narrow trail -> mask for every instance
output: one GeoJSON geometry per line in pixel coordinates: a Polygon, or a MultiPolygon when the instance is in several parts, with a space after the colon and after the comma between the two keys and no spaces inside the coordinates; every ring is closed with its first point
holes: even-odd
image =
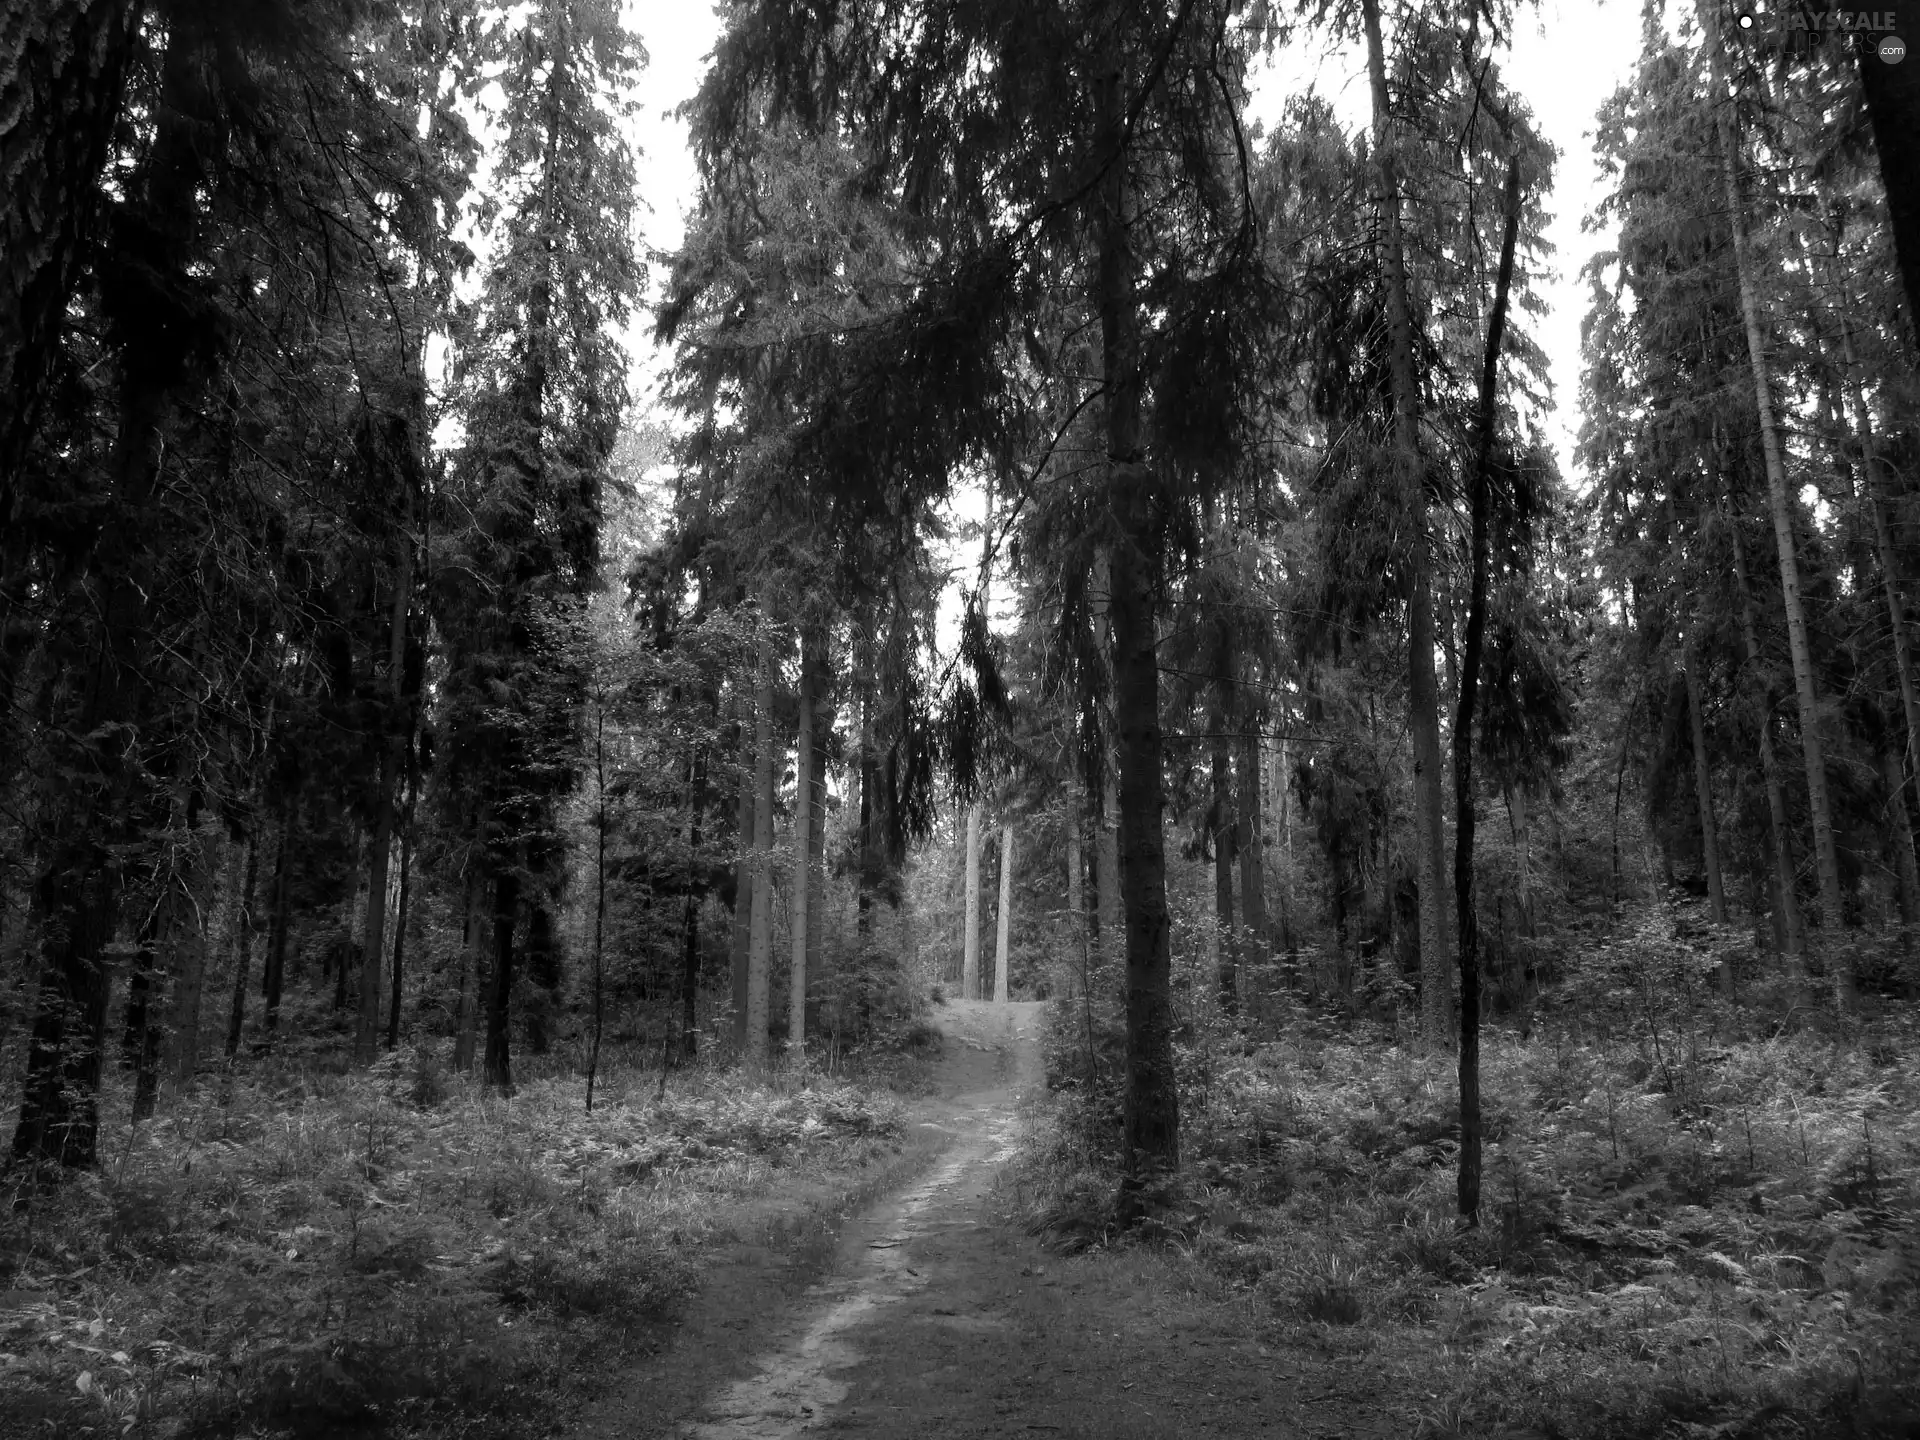
{"type": "Polygon", "coordinates": [[[818,1281],[799,1289],[784,1285],[777,1260],[740,1261],[711,1276],[700,1317],[670,1350],[646,1366],[575,1440],[772,1440],[834,1434],[918,1440],[923,1437],[1050,1435],[1085,1440],[1273,1436],[1294,1440],[1364,1440],[1405,1434],[1405,1424],[1389,1416],[1378,1382],[1344,1356],[1278,1350],[1256,1342],[1217,1303],[1171,1293],[1162,1264],[1133,1252],[1061,1260],[991,1214],[988,1193],[1021,1139],[1022,1101],[1045,1083],[1039,1047],[1044,1005],[950,1002],[933,1013],[946,1038],[935,1097],[916,1105],[914,1121],[923,1138],[946,1146],[921,1176],[845,1223],[818,1281]]]}
{"type": "Polygon", "coordinates": [[[819,1430],[833,1423],[866,1368],[885,1366],[898,1323],[930,1323],[960,1332],[983,1322],[942,1305],[906,1307],[903,1303],[930,1290],[943,1262],[951,1262],[955,1251],[978,1247],[985,1224],[978,1211],[999,1167],[1015,1150],[1019,1090],[1041,1081],[1037,1033],[1043,1005],[1028,1002],[999,1007],[964,1000],[939,1008],[938,1019],[946,1038],[941,1097],[917,1123],[954,1134],[952,1147],[929,1175],[898,1196],[877,1205],[845,1228],[834,1271],[808,1294],[802,1328],[754,1360],[754,1373],[729,1385],[708,1407],[708,1415],[682,1430],[688,1440],[770,1440],[819,1430]]]}

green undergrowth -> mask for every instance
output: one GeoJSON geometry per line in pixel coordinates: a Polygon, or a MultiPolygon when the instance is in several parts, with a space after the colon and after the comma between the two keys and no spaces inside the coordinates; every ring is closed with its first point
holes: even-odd
{"type": "Polygon", "coordinates": [[[1243,1310],[1247,1325],[1270,1341],[1326,1347],[1368,1367],[1413,1434],[1482,1436],[1517,1429],[1580,1440],[1644,1437],[1909,1436],[1920,1430],[1920,1025],[1910,1011],[1889,1012],[1837,1034],[1777,1033],[1760,1018],[1696,996],[1680,1007],[1618,993],[1618,1006],[1541,1017],[1526,1040],[1506,1030],[1488,1036],[1481,1070],[1488,1135],[1480,1226],[1457,1224],[1455,1062],[1422,1058],[1382,1028],[1299,1012],[1259,1039],[1218,1022],[1193,1028],[1182,1050],[1183,1169],[1151,1189],[1148,1221],[1122,1234],[1116,1225],[1117,1078],[1104,1069],[1088,1084],[1086,1017],[1060,1017],[1049,1065],[1061,1095],[1019,1172],[1015,1194],[1034,1230],[1065,1251],[1154,1243],[1168,1251],[1202,1290],[1243,1310]]]}
{"type": "Polygon", "coordinates": [[[905,1112],[894,1096],[829,1081],[755,1088],[727,1075],[682,1071],[657,1098],[657,1074],[606,1077],[588,1116],[579,1080],[538,1080],[507,1101],[440,1077],[429,1057],[401,1051],[356,1077],[292,1071],[186,1096],[107,1157],[99,1174],[57,1177],[17,1168],[4,1174],[10,1205],[0,1220],[0,1435],[256,1436],[373,1433],[522,1436],[547,1430],[555,1396],[597,1356],[614,1364],[694,1291],[702,1252],[716,1243],[804,1241],[777,1198],[804,1192],[830,1210],[901,1150],[905,1112]]]}

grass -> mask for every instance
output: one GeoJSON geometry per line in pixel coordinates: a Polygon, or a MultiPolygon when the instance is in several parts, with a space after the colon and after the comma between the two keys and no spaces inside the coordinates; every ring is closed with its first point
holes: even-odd
{"type": "Polygon", "coordinates": [[[730,1239],[809,1244],[806,1222],[773,1197],[809,1193],[823,1214],[851,1202],[902,1148],[903,1109],[892,1095],[836,1083],[755,1087],[719,1073],[683,1073],[656,1099],[656,1073],[605,1075],[593,1115],[584,1114],[579,1080],[539,1079],[507,1101],[441,1075],[432,1056],[406,1050],[359,1076],[289,1069],[187,1096],[113,1152],[98,1174],[56,1178],[15,1168],[0,1237],[0,1434],[249,1435],[387,1431],[481,1437],[539,1432],[586,1357],[611,1357],[693,1292],[703,1251],[730,1239]]]}
{"type": "Polygon", "coordinates": [[[1580,1440],[1665,1436],[1913,1435],[1920,1429],[1920,1024],[1909,1010],[1891,1010],[1844,1033],[1780,1032],[1761,1015],[1690,994],[1627,986],[1600,1000],[1573,995],[1536,1017],[1527,1038],[1506,1030],[1487,1036],[1482,1079],[1489,1134],[1480,1226],[1457,1225],[1453,1060],[1421,1057],[1387,1029],[1298,1011],[1272,1033],[1248,1038],[1214,1019],[1182,1051],[1184,1168],[1157,1189],[1150,1222],[1123,1236],[1113,1223],[1115,1141],[1111,1084],[1086,1084],[1084,1030],[1058,1034],[1052,1057],[1062,1096],[1023,1165],[1016,1192],[1032,1226],[1065,1250],[1152,1244],[1261,1339],[1349,1355],[1406,1402],[1407,1431],[1436,1437],[1522,1430],[1580,1440]]]}

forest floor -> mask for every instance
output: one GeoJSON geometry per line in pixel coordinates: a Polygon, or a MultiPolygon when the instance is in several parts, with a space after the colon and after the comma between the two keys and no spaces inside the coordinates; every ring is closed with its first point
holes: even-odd
{"type": "Polygon", "coordinates": [[[635,1368],[584,1416],[574,1440],[764,1440],[805,1434],[916,1437],[1055,1435],[1063,1437],[1373,1437],[1407,1433],[1363,1364],[1310,1346],[1277,1349],[1250,1335],[1238,1317],[1183,1282],[1179,1257],[1150,1250],[1109,1249],[1066,1258],[1042,1248],[1016,1221],[1006,1166],[1043,1121],[1042,1005],[948,1002],[932,1012],[946,1042],[933,1074],[934,1095],[915,1104],[909,1124],[920,1135],[952,1138],[931,1168],[845,1225],[819,1278],[797,1295],[789,1293],[790,1262],[776,1252],[744,1245],[723,1256],[667,1347],[635,1368]]]}

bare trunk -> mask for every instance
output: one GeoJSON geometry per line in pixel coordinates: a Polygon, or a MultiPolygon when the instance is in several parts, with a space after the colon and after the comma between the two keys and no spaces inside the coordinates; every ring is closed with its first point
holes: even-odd
{"type": "Polygon", "coordinates": [[[1710,915],[1716,925],[1728,922],[1710,778],[1710,761],[1705,738],[1702,692],[1698,676],[1698,657],[1690,645],[1683,659],[1693,753],[1696,803],[1702,832],[1703,858],[1708,886],[1710,915]]]}
{"type": "Polygon", "coordinates": [[[1003,823],[1000,862],[999,898],[996,933],[996,968],[993,1000],[997,1004],[1005,1005],[1009,1000],[1010,932],[1014,854],[1014,827],[1010,821],[1003,823]]]}
{"type": "Polygon", "coordinates": [[[355,1064],[370,1065],[378,1051],[386,944],[387,893],[392,844],[397,814],[396,792],[404,762],[406,738],[402,723],[408,610],[411,594],[412,543],[403,531],[397,539],[397,558],[389,626],[388,682],[388,711],[382,719],[388,732],[382,739],[374,820],[371,828],[368,885],[369,902],[365,918],[354,1051],[355,1064]]]}
{"type": "Polygon", "coordinates": [[[170,929],[174,979],[170,1023],[169,1070],[176,1084],[189,1085],[197,1067],[201,1013],[208,961],[218,942],[218,911],[225,893],[219,876],[228,846],[211,825],[198,823],[194,813],[199,807],[198,796],[189,806],[189,830],[182,838],[181,913],[170,929]]]}
{"type": "Polygon", "coordinates": [[[1916,865],[1910,816],[1905,794],[1905,779],[1898,754],[1890,747],[1882,751],[1882,769],[1888,797],[1885,827],[1889,846],[1894,858],[1901,917],[1903,924],[1902,947],[1911,952],[1915,927],[1920,925],[1920,866],[1916,865]]]}
{"type": "Polygon", "coordinates": [[[789,984],[788,1042],[792,1058],[799,1063],[804,1057],[808,971],[809,915],[811,900],[808,870],[811,847],[813,768],[815,761],[815,712],[818,675],[814,662],[818,643],[810,632],[802,641],[802,660],[796,750],[796,798],[791,857],[791,954],[789,984]]]}
{"type": "Polygon", "coordinates": [[[487,886],[480,859],[477,854],[470,862],[466,902],[466,917],[460,985],[454,1024],[453,1067],[463,1073],[473,1069],[476,1057],[480,987],[484,971],[487,901],[487,886]]]}
{"type": "Polygon", "coordinates": [[[286,960],[290,938],[292,899],[291,888],[291,854],[297,815],[289,803],[282,812],[272,890],[271,913],[263,972],[263,1002],[262,1025],[270,1039],[276,1033],[284,987],[286,960]]]}
{"type": "Polygon", "coordinates": [[[1785,958],[1792,983],[1804,990],[1807,985],[1805,932],[1795,890],[1794,865],[1783,781],[1771,734],[1774,697],[1767,681],[1758,639],[1755,609],[1738,521],[1732,521],[1731,529],[1743,640],[1752,681],[1763,781],[1767,794],[1775,896],[1784,931],[1785,958]]]}
{"type": "Polygon", "coordinates": [[[752,850],[755,831],[754,778],[756,764],[750,730],[740,727],[741,753],[736,838],[735,887],[730,946],[730,1021],[735,1053],[744,1053],[747,1035],[746,1019],[748,962],[755,875],[752,850]]]}
{"type": "Polygon", "coordinates": [[[773,753],[772,708],[772,662],[764,632],[759,641],[755,690],[754,830],[752,852],[753,892],[751,908],[745,1016],[746,1036],[741,1058],[749,1074],[764,1074],[768,1058],[769,989],[772,941],[773,753]]]}
{"type": "Polygon", "coordinates": [[[1225,1014],[1233,1014],[1238,1008],[1238,936],[1234,906],[1233,879],[1235,839],[1238,829],[1233,805],[1231,781],[1231,753],[1225,731],[1226,716],[1216,717],[1216,734],[1212,743],[1210,763],[1213,820],[1214,882],[1214,921],[1217,940],[1215,982],[1218,1003],[1225,1014]]]}
{"type": "Polygon", "coordinates": [[[510,1095],[514,1092],[510,1053],[510,1017],[515,965],[514,941],[521,887],[521,873],[509,859],[494,862],[493,884],[491,968],[486,989],[486,1035],[483,1062],[483,1081],[488,1088],[510,1095]]]}
{"type": "Polygon", "coordinates": [[[1084,788],[1076,762],[1068,783],[1068,798],[1064,823],[1067,874],[1066,883],[1068,929],[1067,934],[1068,959],[1064,968],[1068,982],[1061,988],[1068,999],[1077,996],[1085,986],[1089,958],[1083,872],[1082,836],[1085,816],[1084,788]]]}
{"type": "Polygon", "coordinates": [[[1109,501],[1120,531],[1110,559],[1112,647],[1120,795],[1119,871],[1126,937],[1127,1074],[1123,1104],[1123,1144],[1129,1187],[1125,1209],[1138,1214],[1139,1185],[1152,1173],[1178,1167],[1179,1109],[1172,1043],[1171,957],[1163,831],[1163,744],[1160,726],[1156,599],[1159,590],[1162,546],[1159,483],[1143,447],[1141,356],[1123,96],[1127,82],[1118,55],[1096,83],[1101,150],[1113,157],[1101,182],[1096,230],[1098,306],[1102,329],[1109,501]]]}
{"type": "Polygon", "coordinates": [[[1247,963],[1249,983],[1264,973],[1269,957],[1264,868],[1264,818],[1261,789],[1261,745],[1258,730],[1253,728],[1242,738],[1237,763],[1238,807],[1237,844],[1240,880],[1241,932],[1244,937],[1243,961],[1247,963]]]}
{"type": "Polygon", "coordinates": [[[1430,1050],[1446,1049],[1451,1039],[1453,1002],[1442,888],[1444,839],[1438,685],[1434,665],[1435,630],[1432,571],[1423,468],[1418,439],[1418,387],[1415,374],[1413,326],[1389,117],[1389,102],[1377,0],[1362,0],[1373,108],[1373,146],[1383,225],[1391,380],[1394,408],[1394,444],[1401,497],[1413,522],[1409,538],[1409,721],[1413,751],[1415,835],[1419,898],[1422,1037],[1430,1050]]]}
{"type": "Polygon", "coordinates": [[[258,934],[257,913],[254,900],[258,867],[258,840],[251,821],[246,840],[245,872],[240,892],[234,930],[234,977],[230,997],[228,1024],[224,1054],[230,1067],[236,1059],[243,1032],[248,984],[254,944],[258,934]]]}
{"type": "Polygon", "coordinates": [[[983,805],[977,801],[968,810],[965,843],[963,947],[961,994],[964,999],[977,999],[979,995],[979,962],[981,915],[981,834],[983,805]]]}
{"type": "Polygon", "coordinates": [[[1843,1015],[1854,1008],[1854,982],[1849,954],[1840,934],[1844,919],[1820,724],[1820,706],[1799,579],[1790,496],[1783,449],[1775,420],[1759,299],[1756,292],[1737,168],[1738,147],[1726,105],[1730,103],[1717,36],[1717,17],[1703,5],[1716,85],[1717,127],[1740,298],[1778,558],[1789,645],[1795,681],[1820,898],[1822,937],[1836,1007],[1843,1015]]]}

